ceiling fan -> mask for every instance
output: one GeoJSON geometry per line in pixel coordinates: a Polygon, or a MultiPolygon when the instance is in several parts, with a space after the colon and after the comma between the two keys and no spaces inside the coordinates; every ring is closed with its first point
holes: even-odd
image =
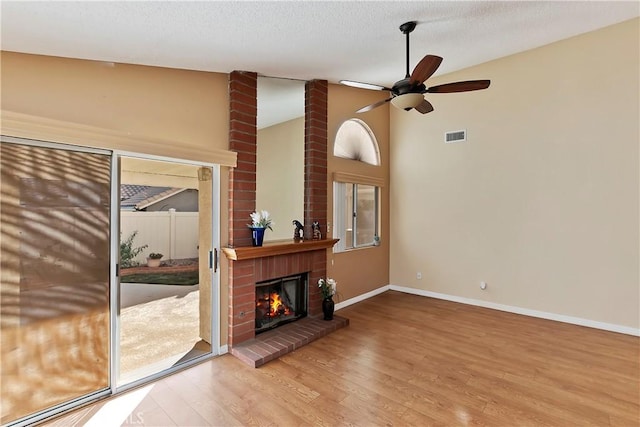
{"type": "Polygon", "coordinates": [[[473,91],[489,88],[490,80],[474,80],[449,83],[426,88],[424,82],[435,73],[443,58],[433,55],[426,55],[416,66],[411,74],[409,74],[409,35],[417,25],[417,21],[409,21],[399,27],[401,32],[406,35],[406,75],[404,79],[398,81],[390,88],[379,85],[341,79],[340,83],[352,87],[374,90],[385,90],[391,92],[391,97],[360,108],[356,113],[365,113],[390,101],[394,106],[408,111],[414,109],[423,114],[429,113],[434,110],[432,104],[424,98],[423,93],[447,93],[473,91]]]}

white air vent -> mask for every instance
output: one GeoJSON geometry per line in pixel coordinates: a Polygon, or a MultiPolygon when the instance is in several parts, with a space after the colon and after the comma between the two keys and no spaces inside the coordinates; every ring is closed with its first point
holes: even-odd
{"type": "Polygon", "coordinates": [[[466,141],[466,130],[461,130],[457,131],[453,131],[447,132],[445,134],[445,143],[463,142],[466,141]]]}

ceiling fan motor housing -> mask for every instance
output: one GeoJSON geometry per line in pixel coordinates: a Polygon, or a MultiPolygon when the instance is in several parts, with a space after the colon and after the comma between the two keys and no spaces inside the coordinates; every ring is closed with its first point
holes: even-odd
{"type": "Polygon", "coordinates": [[[401,95],[408,93],[425,93],[427,87],[423,84],[418,85],[414,85],[410,84],[410,78],[405,78],[395,83],[391,89],[392,93],[396,96],[401,95]]]}

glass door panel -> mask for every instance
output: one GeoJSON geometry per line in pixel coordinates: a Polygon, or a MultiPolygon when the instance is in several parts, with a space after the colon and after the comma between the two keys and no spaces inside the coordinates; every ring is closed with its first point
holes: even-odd
{"type": "Polygon", "coordinates": [[[212,212],[212,168],[175,162],[120,156],[120,259],[118,323],[119,364],[117,386],[125,386],[167,371],[179,365],[211,352],[211,287],[212,279],[209,267],[209,251],[212,246],[211,234],[212,212]]]}
{"type": "Polygon", "coordinates": [[[0,256],[0,423],[4,424],[109,388],[109,356],[110,180],[111,155],[93,152],[73,151],[52,146],[33,146],[2,141],[1,145],[0,256]]]}

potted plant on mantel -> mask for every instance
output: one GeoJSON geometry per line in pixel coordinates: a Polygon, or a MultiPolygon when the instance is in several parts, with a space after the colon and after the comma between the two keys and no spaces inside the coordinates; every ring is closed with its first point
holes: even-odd
{"type": "Polygon", "coordinates": [[[272,226],[274,223],[270,217],[269,213],[265,209],[260,211],[256,211],[250,214],[251,219],[252,223],[247,225],[252,230],[252,245],[257,247],[262,246],[263,242],[264,235],[265,229],[273,230],[272,226]]]}
{"type": "Polygon", "coordinates": [[[161,260],[163,256],[163,254],[159,253],[150,253],[147,258],[147,266],[150,267],[159,267],[161,263],[161,260]]]}

